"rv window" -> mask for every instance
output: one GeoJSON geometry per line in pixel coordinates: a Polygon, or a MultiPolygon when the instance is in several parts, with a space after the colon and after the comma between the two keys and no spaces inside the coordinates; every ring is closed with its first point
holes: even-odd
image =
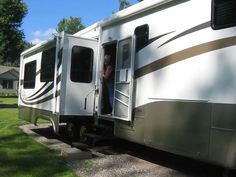
{"type": "Polygon", "coordinates": [[[136,28],[134,33],[136,36],[136,52],[137,52],[143,48],[148,45],[149,35],[149,27],[146,23],[145,25],[140,26],[136,28]]]}
{"type": "Polygon", "coordinates": [[[131,60],[131,42],[132,42],[131,38],[129,38],[119,42],[118,51],[118,57],[119,61],[117,66],[118,69],[123,69],[130,68],[131,60]]]}
{"type": "Polygon", "coordinates": [[[54,47],[49,49],[48,49],[44,51],[43,52],[42,54],[41,69],[40,81],[42,82],[53,81],[54,79],[55,62],[55,56],[56,48],[54,47]]]}
{"type": "Polygon", "coordinates": [[[71,62],[71,73],[70,78],[71,76],[71,81],[76,82],[90,83],[92,80],[93,59],[93,50],[90,48],[78,46],[74,46],[72,49],[71,62]]]}
{"type": "Polygon", "coordinates": [[[212,3],[212,28],[215,29],[219,29],[236,26],[236,1],[234,0],[213,0],[212,3]]]}
{"type": "Polygon", "coordinates": [[[27,89],[31,89],[35,87],[35,83],[36,71],[36,61],[31,61],[33,62],[30,62],[26,64],[25,63],[24,78],[23,87],[27,89]]]}

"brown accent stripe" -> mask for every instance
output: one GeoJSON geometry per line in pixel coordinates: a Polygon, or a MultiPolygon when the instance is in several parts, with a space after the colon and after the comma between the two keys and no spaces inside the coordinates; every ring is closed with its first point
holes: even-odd
{"type": "Polygon", "coordinates": [[[167,33],[166,33],[155,37],[148,40],[148,41],[143,47],[142,45],[142,49],[141,47],[140,49],[135,52],[137,52],[149,45],[159,39],[167,35],[175,32],[176,31],[172,31],[167,33]]]}
{"type": "MultiPolygon", "coordinates": [[[[23,99],[21,95],[20,94],[20,98],[23,103],[27,105],[34,105],[38,104],[43,103],[52,99],[53,99],[53,94],[50,95],[40,100],[32,102],[28,102],[23,99]]],[[[57,91],[56,93],[56,97],[60,96],[60,91],[57,91]]]]}
{"type": "Polygon", "coordinates": [[[23,85],[24,81],[24,80],[21,79],[20,81],[20,85],[23,85]]]}
{"type": "Polygon", "coordinates": [[[230,37],[213,41],[205,43],[192,47],[188,48],[170,55],[155,61],[143,67],[136,70],[134,74],[134,78],[138,78],[145,75],[155,71],[161,69],[170,65],[189,58],[202,54],[212,51],[228,47],[236,45],[236,36],[232,36],[234,37],[230,37]]]}
{"type": "Polygon", "coordinates": [[[38,104],[49,101],[49,100],[53,99],[53,94],[50,95],[40,100],[36,101],[32,103],[30,103],[31,105],[34,104],[38,104]]]}
{"type": "Polygon", "coordinates": [[[46,82],[39,90],[32,95],[27,98],[28,99],[36,95],[37,94],[46,87],[49,82],[46,82]]]}
{"type": "Polygon", "coordinates": [[[61,74],[57,76],[56,83],[57,85],[60,81],[61,83],[61,74]]]}
{"type": "Polygon", "coordinates": [[[60,95],[60,90],[57,90],[56,93],[55,97],[61,96],[60,95]]]}
{"type": "Polygon", "coordinates": [[[206,22],[191,28],[175,36],[162,44],[157,48],[159,48],[168,43],[179,38],[192,33],[206,28],[210,27],[211,23],[209,20],[208,22],[206,22]]]}
{"type": "Polygon", "coordinates": [[[48,93],[52,90],[53,90],[54,84],[54,82],[52,82],[45,90],[34,98],[27,98],[27,101],[31,101],[39,98],[46,95],[48,93]]]}
{"type": "Polygon", "coordinates": [[[63,49],[62,47],[58,52],[58,58],[57,71],[59,69],[62,63],[63,49]]]}
{"type": "Polygon", "coordinates": [[[40,74],[41,72],[41,70],[39,70],[36,72],[36,76],[40,74]]]}
{"type": "MultiPolygon", "coordinates": [[[[47,82],[42,86],[44,87],[42,87],[33,95],[27,98],[27,101],[31,101],[35,99],[37,99],[43,96],[44,95],[45,95],[52,90],[54,86],[54,82],[50,83],[52,84],[48,86],[47,89],[46,89],[40,94],[36,97],[31,99],[30,98],[34,96],[38,93],[45,87],[47,87],[45,86],[49,83],[47,82]]],[[[61,74],[57,77],[56,84],[58,84],[61,80],[61,74]]]]}

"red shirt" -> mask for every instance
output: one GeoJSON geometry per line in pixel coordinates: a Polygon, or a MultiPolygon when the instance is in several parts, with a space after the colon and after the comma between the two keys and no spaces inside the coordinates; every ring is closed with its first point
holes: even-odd
{"type": "Polygon", "coordinates": [[[111,65],[107,65],[109,66],[104,66],[103,73],[103,75],[104,79],[108,80],[112,78],[110,78],[111,76],[111,74],[113,70],[111,65]]]}

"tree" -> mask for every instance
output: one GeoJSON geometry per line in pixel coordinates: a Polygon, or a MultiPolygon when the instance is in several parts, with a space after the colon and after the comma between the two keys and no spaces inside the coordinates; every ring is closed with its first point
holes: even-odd
{"type": "Polygon", "coordinates": [[[0,64],[13,64],[11,63],[18,64],[19,62],[20,54],[23,50],[24,48],[24,44],[22,41],[24,37],[24,33],[23,32],[20,28],[22,21],[25,16],[27,12],[27,8],[26,4],[21,1],[23,0],[0,0],[0,64]]]}
{"type": "Polygon", "coordinates": [[[57,32],[61,32],[64,31],[69,34],[73,34],[85,28],[85,27],[82,23],[81,18],[75,17],[70,16],[69,19],[66,19],[64,18],[58,23],[57,28],[57,32]]]}
{"type": "Polygon", "coordinates": [[[34,46],[32,43],[25,40],[22,41],[24,46],[24,51],[34,46]]]}
{"type": "MultiPolygon", "coordinates": [[[[119,0],[119,10],[122,10],[132,5],[128,0],[119,0]]],[[[144,1],[142,0],[136,0],[139,2],[144,1]]]]}
{"type": "Polygon", "coordinates": [[[125,0],[119,0],[119,5],[120,3],[119,10],[122,10],[132,5],[131,4],[129,1],[125,0]]]}

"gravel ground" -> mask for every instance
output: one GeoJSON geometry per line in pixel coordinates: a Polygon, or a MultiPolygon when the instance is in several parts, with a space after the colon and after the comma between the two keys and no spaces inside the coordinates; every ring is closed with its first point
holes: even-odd
{"type": "Polygon", "coordinates": [[[163,166],[156,163],[152,163],[137,157],[124,152],[125,153],[112,154],[106,155],[99,152],[94,156],[94,152],[92,158],[92,153],[88,153],[88,151],[83,151],[73,148],[69,144],[62,141],[58,137],[54,135],[47,125],[41,126],[36,127],[32,125],[25,125],[20,127],[24,132],[33,138],[37,141],[52,149],[59,150],[66,159],[68,167],[74,171],[78,176],[87,177],[197,177],[202,176],[206,177],[210,176],[215,177],[215,175],[193,175],[190,169],[190,175],[188,170],[183,170],[179,171],[167,166],[163,166]],[[40,129],[47,129],[49,137],[42,136],[37,133],[40,129]],[[73,152],[73,154],[65,154],[68,152],[73,152]],[[75,151],[71,151],[71,149],[75,149],[75,151]]]}
{"type": "Polygon", "coordinates": [[[76,171],[76,174],[81,175],[85,177],[185,177],[187,176],[183,174],[174,170],[169,169],[146,161],[129,155],[127,154],[120,154],[118,155],[107,155],[103,157],[99,157],[87,160],[79,161],[69,162],[68,166],[72,169],[76,171]]]}

